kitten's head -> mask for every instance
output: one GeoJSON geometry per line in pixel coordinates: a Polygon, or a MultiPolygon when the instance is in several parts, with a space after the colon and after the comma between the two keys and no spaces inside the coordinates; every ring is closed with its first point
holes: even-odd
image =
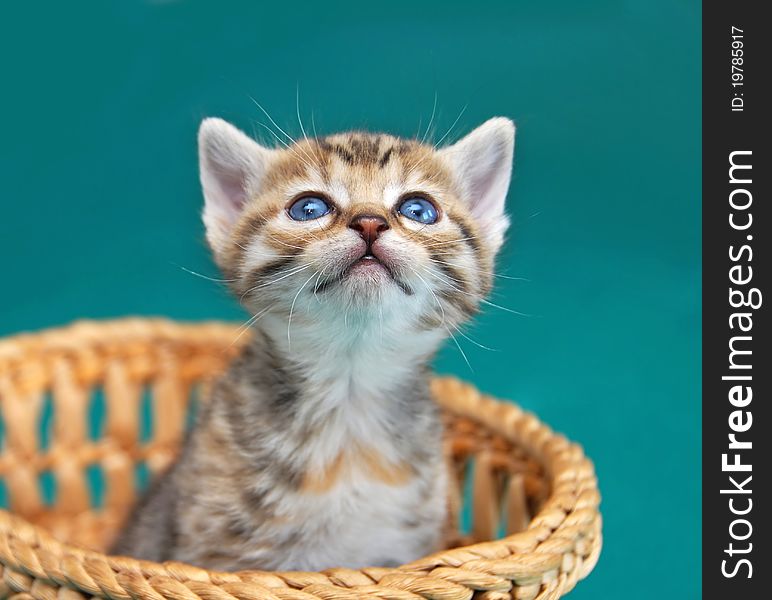
{"type": "Polygon", "coordinates": [[[266,148],[220,119],[205,119],[200,128],[199,141],[201,178],[205,197],[204,220],[208,239],[216,261],[250,312],[293,319],[293,326],[343,315],[360,322],[375,320],[380,326],[405,331],[436,330],[445,332],[468,318],[491,288],[493,260],[509,223],[503,209],[510,179],[515,129],[510,119],[493,118],[453,145],[439,149],[423,143],[382,134],[352,132],[315,139],[303,139],[284,148],[266,148]]]}

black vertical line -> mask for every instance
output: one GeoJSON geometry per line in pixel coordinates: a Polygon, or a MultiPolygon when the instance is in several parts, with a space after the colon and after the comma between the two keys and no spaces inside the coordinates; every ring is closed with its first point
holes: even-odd
{"type": "Polygon", "coordinates": [[[732,307],[731,302],[751,299],[755,288],[772,303],[772,288],[768,287],[770,266],[767,236],[772,232],[770,217],[770,133],[767,115],[771,105],[768,90],[770,24],[762,15],[763,3],[743,0],[728,2],[707,2],[703,4],[703,368],[702,380],[703,404],[703,535],[702,578],[704,598],[767,598],[770,593],[767,583],[772,543],[768,525],[770,508],[769,489],[772,424],[769,419],[770,393],[770,333],[767,307],[732,307]],[[734,86],[732,76],[733,40],[742,40],[742,84],[734,86]],[[750,366],[743,369],[732,368],[730,361],[730,339],[735,336],[747,336],[734,344],[753,353],[734,358],[750,366]],[[743,395],[752,390],[753,400],[742,407],[732,403],[732,391],[739,385],[743,395]],[[732,208],[729,197],[737,189],[736,199],[752,197],[752,203],[745,209],[732,208]],[[730,179],[730,154],[741,151],[732,160],[753,167],[735,171],[735,182],[730,179]],[[753,329],[744,332],[732,314],[749,314],[753,329]],[[732,433],[736,440],[753,443],[750,449],[729,448],[732,433]],[[721,464],[738,462],[751,467],[751,471],[731,470],[721,464]],[[730,224],[730,213],[737,224],[744,225],[752,213],[753,225],[741,231],[730,224]],[[732,514],[732,508],[741,513],[749,506],[748,499],[753,503],[747,515],[732,514]],[[745,280],[752,270],[752,280],[741,284],[731,280],[745,280]],[[750,428],[739,433],[732,426],[745,428],[752,418],[750,428]],[[725,379],[752,376],[750,380],[725,379]]]}

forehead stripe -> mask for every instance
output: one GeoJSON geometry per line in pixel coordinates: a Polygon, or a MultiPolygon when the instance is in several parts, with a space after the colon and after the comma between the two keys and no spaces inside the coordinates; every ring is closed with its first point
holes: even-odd
{"type": "Polygon", "coordinates": [[[391,147],[379,158],[378,164],[379,168],[384,168],[389,161],[395,148],[391,147]]]}
{"type": "Polygon", "coordinates": [[[333,144],[325,140],[319,140],[319,146],[326,152],[335,154],[348,164],[354,164],[354,155],[347,149],[338,143],[333,144]]]}

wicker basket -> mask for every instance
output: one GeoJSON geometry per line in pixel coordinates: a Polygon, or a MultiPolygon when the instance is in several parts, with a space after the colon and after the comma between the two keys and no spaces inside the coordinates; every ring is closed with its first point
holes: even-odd
{"type": "Polygon", "coordinates": [[[449,496],[452,518],[447,550],[398,568],[332,569],[322,572],[213,572],[179,563],[158,564],[102,554],[135,499],[142,475],[160,472],[172,461],[184,430],[191,398],[204,402],[210,382],[237,351],[235,326],[217,323],[182,325],[167,321],[134,319],[109,322],[82,322],[69,327],[0,341],[0,489],[11,512],[0,511],[0,598],[80,600],[89,596],[119,600],[301,600],[373,598],[398,600],[531,599],[559,598],[592,570],[601,549],[599,495],[592,465],[580,449],[511,403],[499,402],[454,379],[435,379],[432,389],[446,416],[446,449],[454,477],[449,496]]]}

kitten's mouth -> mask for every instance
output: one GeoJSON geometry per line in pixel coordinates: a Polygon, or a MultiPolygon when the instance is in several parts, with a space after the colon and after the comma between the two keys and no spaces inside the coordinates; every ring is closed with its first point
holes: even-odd
{"type": "Polygon", "coordinates": [[[342,275],[342,279],[355,273],[358,272],[370,273],[374,275],[381,273],[391,279],[394,279],[394,275],[389,267],[369,250],[359,258],[353,261],[345,270],[342,275]]]}
{"type": "Polygon", "coordinates": [[[413,290],[406,284],[399,279],[388,265],[368,249],[363,255],[351,262],[339,276],[328,280],[321,284],[317,289],[317,293],[325,291],[334,283],[340,283],[350,278],[363,279],[371,283],[372,285],[377,286],[388,281],[392,281],[407,295],[413,295],[413,290]]]}
{"type": "Polygon", "coordinates": [[[387,266],[377,257],[369,252],[364,255],[355,261],[349,266],[347,270],[349,270],[354,267],[358,265],[368,265],[375,266],[376,264],[382,266],[391,276],[391,273],[387,266]]]}

